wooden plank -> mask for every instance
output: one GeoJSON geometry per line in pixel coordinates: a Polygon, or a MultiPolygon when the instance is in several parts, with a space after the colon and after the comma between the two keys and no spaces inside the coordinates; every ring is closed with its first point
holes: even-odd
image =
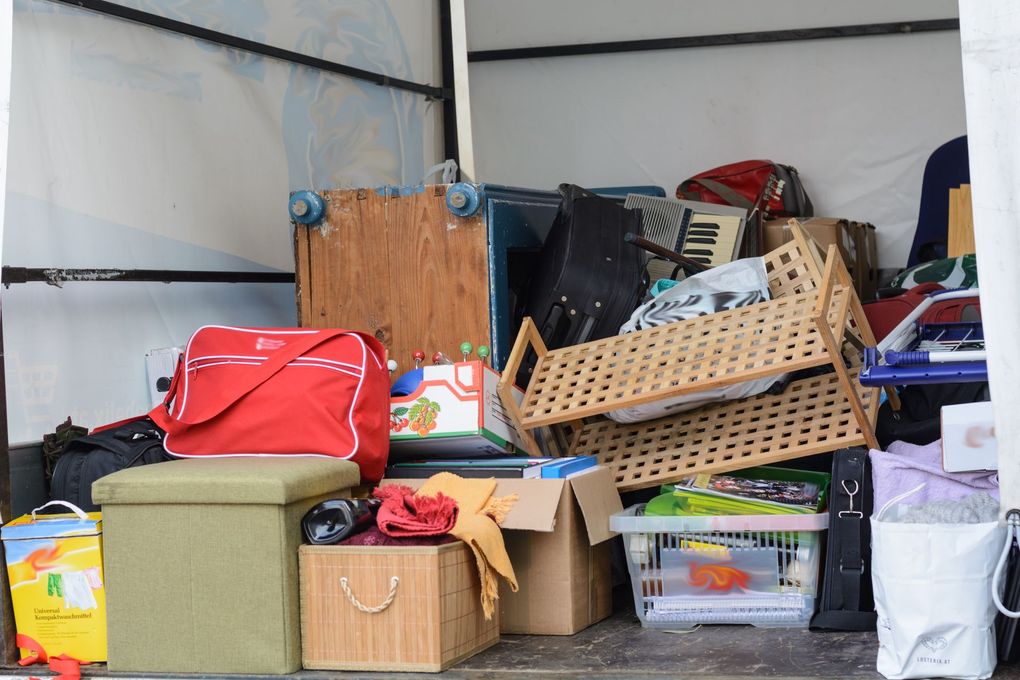
{"type": "Polygon", "coordinates": [[[950,188],[949,211],[948,246],[948,257],[954,257],[976,253],[970,184],[964,184],[957,188],[950,188]]]}
{"type": "Polygon", "coordinates": [[[387,345],[391,335],[391,312],[387,246],[385,236],[385,224],[377,222],[374,212],[365,209],[366,200],[373,191],[359,190],[339,190],[322,193],[327,208],[324,220],[319,226],[296,228],[305,231],[307,266],[299,265],[297,272],[302,304],[300,321],[303,326],[318,328],[338,327],[369,332],[387,345]]]}
{"type": "Polygon", "coordinates": [[[311,242],[310,235],[312,228],[299,224],[295,224],[294,233],[295,271],[295,296],[297,308],[299,325],[304,326],[312,318],[310,288],[312,284],[311,277],[311,242]],[[303,287],[309,287],[309,293],[302,295],[303,287]]]}
{"type": "Polygon", "coordinates": [[[324,191],[327,210],[322,226],[296,228],[307,233],[296,237],[300,322],[308,327],[339,327],[370,332],[386,346],[389,357],[397,361],[400,373],[413,368],[412,352],[420,348],[429,357],[438,350],[457,361],[462,358],[458,348],[462,342],[491,345],[488,285],[487,231],[481,215],[463,219],[452,215],[445,206],[445,185],[430,185],[414,194],[400,196],[369,189],[324,191]]]}
{"type": "Polygon", "coordinates": [[[390,257],[389,268],[392,302],[396,313],[392,321],[392,356],[403,369],[415,349],[423,349],[430,358],[435,351],[441,351],[455,361],[463,360],[458,346],[463,342],[491,345],[487,232],[481,214],[466,219],[452,215],[445,205],[445,185],[426,186],[424,191],[405,197],[377,197],[368,203],[386,223],[390,257]]]}

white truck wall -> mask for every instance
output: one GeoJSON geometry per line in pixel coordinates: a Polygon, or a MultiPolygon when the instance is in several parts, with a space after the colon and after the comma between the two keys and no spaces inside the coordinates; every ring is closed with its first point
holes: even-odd
{"type": "MultiPolygon", "coordinates": [[[[9,266],[293,271],[292,237],[286,206],[291,189],[420,182],[425,169],[442,158],[441,105],[425,97],[249,54],[42,0],[15,0],[10,149],[2,259],[9,266]]],[[[144,376],[144,353],[151,348],[183,344],[197,327],[209,323],[285,327],[296,323],[294,288],[288,284],[148,284],[88,282],[51,286],[35,283],[15,285],[2,293],[10,441],[37,440],[69,415],[79,424],[94,426],[147,411],[148,397],[144,376]]],[[[438,13],[434,2],[360,0],[328,3],[303,0],[122,0],[122,5],[404,79],[439,84],[438,13]]]]}
{"type": "MultiPolygon", "coordinates": [[[[472,62],[470,68],[476,173],[478,180],[548,188],[565,181],[591,186],[649,183],[663,186],[670,195],[686,177],[725,163],[765,157],[797,167],[819,215],[849,217],[872,222],[878,227],[880,267],[904,266],[916,223],[923,168],[929,154],[942,143],[965,133],[959,33],[948,32],[493,62],[472,62]]],[[[743,0],[700,3],[665,0],[518,1],[472,0],[467,7],[469,49],[480,50],[945,18],[958,16],[953,0],[837,3],[833,1],[781,0],[765,3],[743,0]]]]}

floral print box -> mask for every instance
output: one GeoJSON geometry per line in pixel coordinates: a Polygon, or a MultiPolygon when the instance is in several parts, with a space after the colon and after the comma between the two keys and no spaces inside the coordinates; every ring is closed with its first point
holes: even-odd
{"type": "MultiPolygon", "coordinates": [[[[401,377],[394,390],[404,395],[391,397],[390,427],[391,458],[412,458],[424,456],[449,455],[455,457],[478,455],[503,455],[510,453],[538,455],[539,452],[526,451],[496,391],[499,374],[479,360],[443,365],[425,366],[401,377]]],[[[523,399],[523,392],[515,388],[515,397],[518,403],[523,399]]]]}

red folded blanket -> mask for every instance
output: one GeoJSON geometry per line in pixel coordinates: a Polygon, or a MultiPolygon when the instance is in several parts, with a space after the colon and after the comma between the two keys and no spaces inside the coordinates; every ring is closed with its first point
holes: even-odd
{"type": "Polygon", "coordinates": [[[340,542],[339,545],[373,546],[402,546],[406,547],[415,546],[436,546],[458,541],[458,539],[451,535],[432,536],[416,535],[410,537],[396,538],[385,535],[376,527],[371,527],[366,530],[349,537],[340,542]]]}
{"type": "Polygon", "coordinates": [[[409,487],[401,485],[390,485],[376,488],[373,492],[374,497],[383,500],[376,516],[377,525],[384,534],[393,537],[434,536],[446,534],[452,529],[456,522],[458,514],[458,507],[455,500],[441,493],[431,496],[415,496],[414,490],[409,487]]]}

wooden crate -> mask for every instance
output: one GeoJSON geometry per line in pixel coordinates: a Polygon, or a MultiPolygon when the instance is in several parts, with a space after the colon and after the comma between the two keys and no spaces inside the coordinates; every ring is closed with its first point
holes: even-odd
{"type": "Polygon", "coordinates": [[[570,347],[548,351],[531,320],[526,318],[503,376],[512,376],[529,345],[540,357],[520,408],[505,399],[510,382],[501,379],[500,392],[516,425],[526,434],[539,426],[569,423],[574,433],[572,453],[595,455],[615,472],[618,489],[636,489],[671,482],[696,473],[724,471],[771,463],[861,443],[877,448],[873,430],[878,404],[877,389],[863,389],[851,374],[859,364],[862,347],[876,344],[845,266],[833,245],[825,258],[795,220],[790,222],[794,239],[764,256],[772,299],[762,303],[570,347]],[[715,405],[643,423],[623,425],[599,417],[608,412],[760,378],[826,365],[831,374],[796,382],[779,396],[763,395],[715,405]]]}
{"type": "Polygon", "coordinates": [[[499,613],[485,621],[480,602],[480,586],[475,558],[463,542],[432,547],[302,546],[299,552],[303,665],[306,669],[439,672],[499,642],[499,613]],[[389,600],[389,604],[377,612],[362,611],[355,602],[368,609],[378,608],[389,600]],[[349,596],[340,581],[344,578],[349,596]]]}

